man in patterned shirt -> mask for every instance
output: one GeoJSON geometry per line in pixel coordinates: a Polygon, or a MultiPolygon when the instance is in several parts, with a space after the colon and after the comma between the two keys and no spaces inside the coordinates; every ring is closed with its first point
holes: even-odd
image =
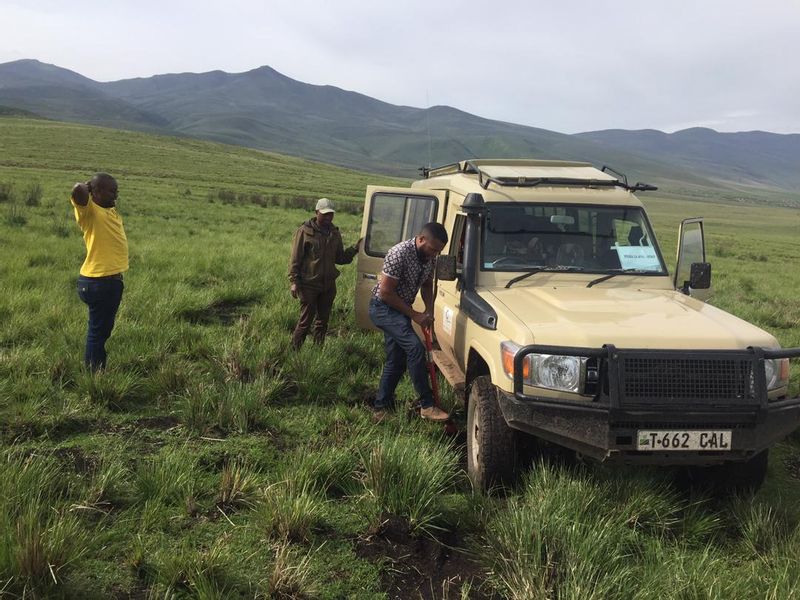
{"type": "Polygon", "coordinates": [[[435,406],[429,380],[424,347],[412,327],[412,321],[425,328],[433,324],[433,272],[436,256],[443,250],[448,238],[445,228],[440,223],[432,222],[425,225],[416,237],[399,243],[391,248],[386,254],[380,280],[373,290],[369,311],[370,317],[374,325],[383,331],[385,339],[386,360],[374,405],[377,416],[381,417],[394,405],[394,392],[407,367],[413,385],[421,400],[421,417],[437,421],[445,421],[450,417],[446,412],[435,406]],[[425,308],[424,312],[415,311],[412,306],[420,289],[425,308]]]}

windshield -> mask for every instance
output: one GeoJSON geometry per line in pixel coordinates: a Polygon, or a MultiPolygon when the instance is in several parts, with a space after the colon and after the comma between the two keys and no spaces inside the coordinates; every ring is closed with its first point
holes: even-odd
{"type": "Polygon", "coordinates": [[[524,271],[533,269],[577,271],[600,273],[627,272],[666,275],[666,270],[644,211],[640,207],[611,206],[520,204],[490,204],[483,229],[482,270],[505,271],[524,271]]]}

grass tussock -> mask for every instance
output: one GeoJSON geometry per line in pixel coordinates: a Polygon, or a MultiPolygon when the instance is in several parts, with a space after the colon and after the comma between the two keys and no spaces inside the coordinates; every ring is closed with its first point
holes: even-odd
{"type": "Polygon", "coordinates": [[[16,228],[25,226],[28,222],[27,213],[25,209],[20,205],[14,203],[10,203],[7,208],[5,214],[5,224],[9,227],[16,228]]]}
{"type": "Polygon", "coordinates": [[[233,433],[245,434],[268,427],[270,406],[286,386],[280,379],[260,379],[251,383],[229,383],[223,386],[213,385],[198,386],[186,391],[183,395],[182,410],[183,420],[189,430],[198,435],[204,435],[215,430],[222,434],[233,433]]]}
{"type": "Polygon", "coordinates": [[[82,371],[78,379],[78,393],[91,404],[99,407],[117,410],[125,409],[129,404],[145,400],[143,393],[145,387],[141,376],[137,371],[130,372],[115,370],[109,370],[94,373],[82,371]]]}
{"type": "Polygon", "coordinates": [[[0,497],[0,581],[4,582],[3,590],[9,593],[22,593],[24,589],[35,594],[46,594],[60,586],[71,569],[75,568],[92,547],[92,540],[89,531],[75,514],[70,511],[69,501],[72,490],[65,480],[65,475],[52,456],[25,455],[11,449],[3,452],[0,458],[0,479],[3,483],[3,493],[0,497]]]}
{"type": "Polygon", "coordinates": [[[315,597],[318,590],[318,586],[310,564],[312,551],[302,555],[287,542],[283,541],[275,545],[273,562],[269,574],[263,585],[268,597],[283,600],[291,600],[315,597]]]}
{"type": "Polygon", "coordinates": [[[325,502],[319,491],[307,483],[300,483],[290,480],[271,484],[262,490],[261,495],[254,509],[254,522],[257,529],[267,537],[295,541],[306,541],[310,539],[313,529],[321,523],[325,508],[325,502]]]}
{"type": "Polygon", "coordinates": [[[731,506],[731,518],[704,502],[686,499],[666,482],[645,474],[625,476],[598,471],[574,470],[537,463],[527,477],[521,491],[487,519],[481,553],[498,591],[511,598],[744,597],[776,597],[774,591],[787,589],[793,576],[775,559],[774,550],[795,527],[768,507],[737,499],[731,506]],[[729,560],[723,552],[725,538],[732,535],[738,538],[744,564],[729,560]]]}
{"type": "Polygon", "coordinates": [[[412,531],[430,533],[436,529],[443,515],[443,496],[452,490],[458,476],[457,456],[452,447],[446,444],[422,438],[398,436],[386,436],[371,446],[360,450],[361,483],[363,487],[363,500],[368,510],[373,516],[373,527],[377,526],[383,515],[390,514],[407,519],[412,531]]]}
{"type": "Polygon", "coordinates": [[[252,504],[257,487],[259,477],[257,472],[244,460],[234,459],[224,463],[221,473],[217,498],[217,505],[222,507],[235,508],[252,504]]]}
{"type": "Polygon", "coordinates": [[[218,542],[209,547],[199,548],[184,544],[176,548],[165,545],[156,552],[151,570],[154,577],[155,589],[161,597],[187,596],[207,600],[214,600],[226,598],[226,563],[224,543],[218,542]]]}
{"type": "Polygon", "coordinates": [[[140,464],[134,476],[134,482],[135,496],[138,502],[146,505],[149,502],[176,504],[183,502],[194,495],[197,472],[196,459],[185,449],[165,448],[160,452],[143,460],[140,464]]]}
{"type": "Polygon", "coordinates": [[[358,467],[358,456],[352,447],[330,447],[309,452],[303,451],[286,471],[286,476],[291,477],[299,482],[319,491],[324,495],[331,497],[358,494],[358,483],[356,475],[358,467]]]}
{"type": "Polygon", "coordinates": [[[40,206],[44,193],[43,186],[38,182],[33,182],[24,192],[24,202],[26,206],[35,207],[40,206]]]}
{"type": "Polygon", "coordinates": [[[785,513],[773,506],[747,498],[737,498],[730,507],[734,521],[740,537],[740,543],[746,555],[753,558],[763,558],[769,555],[773,549],[781,546],[787,539],[791,539],[797,528],[797,523],[785,513]]]}
{"type": "Polygon", "coordinates": [[[89,479],[83,496],[82,505],[88,508],[103,510],[117,502],[124,502],[124,495],[126,491],[130,472],[119,454],[106,452],[100,458],[93,470],[89,479]]]}

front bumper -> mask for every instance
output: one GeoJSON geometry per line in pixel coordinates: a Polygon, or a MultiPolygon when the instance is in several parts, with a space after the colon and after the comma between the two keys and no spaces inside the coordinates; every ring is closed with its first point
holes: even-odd
{"type": "Polygon", "coordinates": [[[800,358],[800,349],[766,350],[755,347],[744,351],[681,351],[619,350],[609,345],[601,349],[571,348],[532,345],[521,348],[515,358],[514,395],[502,391],[498,394],[501,410],[510,427],[558,444],[599,460],[643,464],[715,464],[728,461],[744,461],[778,441],[800,426],[800,397],[768,401],[763,363],[766,358],[800,358]],[[523,394],[522,361],[530,353],[586,356],[595,359],[601,368],[602,382],[594,399],[586,401],[560,400],[523,394]],[[678,365],[690,364],[693,359],[715,365],[733,361],[748,378],[745,392],[723,398],[711,392],[709,398],[688,397],[686,381],[680,382],[685,397],[653,397],[631,394],[630,389],[641,390],[641,385],[630,385],[633,377],[650,381],[664,381],[665,374],[656,372],[659,364],[666,365],[673,380],[682,377],[678,365]],[[642,451],[635,449],[638,430],[722,430],[732,430],[731,449],[726,451],[642,451]],[[632,377],[626,366],[632,361],[648,365],[653,372],[638,372],[632,377]]]}

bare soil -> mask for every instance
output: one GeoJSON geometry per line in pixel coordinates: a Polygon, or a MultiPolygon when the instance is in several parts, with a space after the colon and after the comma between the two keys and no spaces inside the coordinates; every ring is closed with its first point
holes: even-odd
{"type": "Polygon", "coordinates": [[[464,549],[463,540],[457,532],[444,533],[439,540],[413,535],[406,519],[392,515],[384,515],[377,533],[356,541],[356,555],[382,565],[382,584],[390,600],[405,600],[410,598],[432,600],[460,597],[462,587],[466,582],[470,585],[469,597],[476,599],[492,599],[500,597],[482,589],[486,574],[464,549]]]}

